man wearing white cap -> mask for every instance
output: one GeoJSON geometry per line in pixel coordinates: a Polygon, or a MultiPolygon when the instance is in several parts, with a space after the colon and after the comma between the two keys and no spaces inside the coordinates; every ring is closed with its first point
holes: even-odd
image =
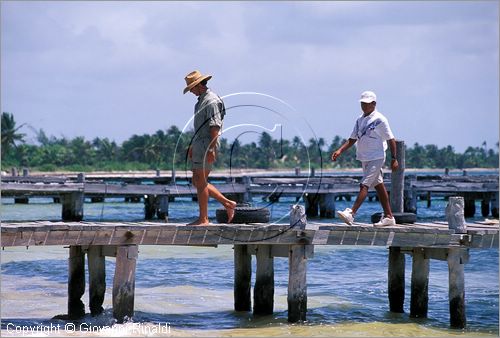
{"type": "Polygon", "coordinates": [[[224,104],[221,98],[207,87],[207,82],[213,77],[209,75],[203,75],[196,70],[185,76],[186,86],[183,92],[185,94],[189,91],[198,97],[194,110],[194,135],[188,151],[188,155],[191,162],[193,174],[192,181],[197,190],[197,194],[199,207],[199,215],[198,219],[187,225],[205,225],[209,224],[208,213],[208,204],[209,196],[213,197],[223,205],[226,210],[228,217],[228,223],[231,223],[235,213],[236,202],[228,199],[214,186],[208,182],[208,177],[216,158],[217,149],[219,145],[219,137],[225,113],[225,109],[224,104]]]}
{"type": "Polygon", "coordinates": [[[391,153],[391,168],[394,172],[398,167],[398,163],[396,159],[396,142],[386,117],[376,110],[376,96],[374,92],[370,91],[366,91],[361,94],[360,101],[363,114],[357,119],[353,130],[348,140],[338,149],[332,153],[331,158],[334,161],[345,151],[357,142],[356,158],[361,161],[363,170],[363,176],[360,186],[360,190],[352,208],[347,208],[343,211],[336,212],[342,220],[351,226],[354,222],[354,217],[363,202],[368,194],[368,189],[374,187],[376,191],[384,211],[384,214],[379,222],[375,223],[374,226],[388,226],[396,224],[390,205],[388,195],[383,181],[382,168],[385,161],[385,152],[387,148],[387,143],[389,144],[391,153]]]}

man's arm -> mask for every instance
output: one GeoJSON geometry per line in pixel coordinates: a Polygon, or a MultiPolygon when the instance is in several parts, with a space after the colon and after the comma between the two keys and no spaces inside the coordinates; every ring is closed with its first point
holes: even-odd
{"type": "Polygon", "coordinates": [[[209,145],[209,147],[207,151],[207,158],[209,163],[213,163],[215,161],[216,155],[217,146],[217,142],[219,135],[220,127],[214,126],[210,127],[210,131],[211,141],[209,145]]]}
{"type": "Polygon", "coordinates": [[[391,167],[392,171],[395,171],[399,166],[399,164],[396,158],[397,154],[396,140],[393,138],[386,141],[388,142],[391,154],[391,167]]]}
{"type": "Polygon", "coordinates": [[[336,160],[341,153],[342,153],[356,143],[357,140],[355,139],[349,138],[342,146],[333,153],[332,152],[331,159],[332,161],[336,161],[336,160]]]}

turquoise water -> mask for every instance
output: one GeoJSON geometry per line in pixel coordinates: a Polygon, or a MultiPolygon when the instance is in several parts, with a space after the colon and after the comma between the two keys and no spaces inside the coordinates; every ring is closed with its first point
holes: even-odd
{"type": "MultiPolygon", "coordinates": [[[[287,303],[288,259],[275,257],[275,310],[273,315],[260,317],[233,311],[233,247],[204,248],[157,246],[140,246],[137,267],[134,322],[115,324],[111,313],[112,283],[114,259],[106,258],[107,289],[104,307],[105,313],[96,317],[86,316],[83,320],[75,322],[76,332],[64,330],[68,322],[50,319],[55,315],[66,313],[67,299],[67,265],[68,249],[61,247],[4,248],[1,257],[1,303],[2,335],[23,335],[16,327],[40,328],[37,335],[60,336],[133,336],[140,335],[163,336],[421,336],[476,335],[497,336],[499,332],[499,291],[498,250],[470,250],[470,263],[465,265],[465,287],[468,328],[462,331],[449,329],[448,288],[448,270],[446,262],[430,260],[428,319],[409,319],[409,306],[411,271],[411,259],[406,257],[406,294],[404,314],[388,313],[387,286],[388,253],[386,248],[321,246],[316,246],[314,257],[308,260],[308,305],[307,322],[303,324],[287,324],[287,303]]],[[[60,220],[61,206],[43,198],[33,198],[28,205],[13,204],[12,199],[2,199],[2,220],[60,220]]],[[[123,203],[120,198],[102,203],[85,203],[85,220],[140,220],[143,216],[143,203],[123,203]]],[[[197,205],[186,199],[170,203],[170,222],[191,222],[197,216],[197,205]]],[[[418,202],[418,216],[420,220],[444,220],[445,200],[435,199],[429,209],[425,201],[418,202]]],[[[296,199],[282,199],[280,203],[271,205],[272,219],[287,222],[287,212],[296,199]]],[[[368,222],[372,213],[380,211],[380,204],[367,200],[360,210],[357,221],[368,222]]],[[[217,203],[210,201],[210,214],[214,222],[217,203]]],[[[335,206],[340,209],[350,206],[352,202],[338,201],[335,206]]],[[[328,220],[314,219],[313,222],[339,222],[338,219],[328,220]]],[[[266,205],[261,199],[254,199],[254,205],[266,205]]],[[[478,201],[476,219],[484,219],[479,217],[480,205],[478,201]]],[[[82,299],[88,305],[88,291],[82,299]]]]}

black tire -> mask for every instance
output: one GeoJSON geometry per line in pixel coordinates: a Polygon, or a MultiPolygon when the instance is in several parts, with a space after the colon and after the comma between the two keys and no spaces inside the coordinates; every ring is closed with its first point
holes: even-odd
{"type": "MultiPolygon", "coordinates": [[[[402,212],[404,213],[393,213],[393,215],[395,219],[397,224],[402,224],[406,223],[408,224],[412,224],[416,222],[416,214],[412,213],[402,212]]],[[[382,216],[382,212],[376,212],[378,213],[374,213],[371,217],[371,223],[375,223],[379,222],[382,216]]]]}
{"type": "MultiPolygon", "coordinates": [[[[233,219],[231,223],[235,223],[239,224],[246,223],[269,223],[270,217],[270,213],[269,209],[265,208],[261,208],[249,207],[245,206],[243,207],[237,206],[235,209],[235,214],[233,219]]],[[[222,208],[216,210],[216,218],[218,223],[227,223],[228,219],[226,210],[222,208]]]]}

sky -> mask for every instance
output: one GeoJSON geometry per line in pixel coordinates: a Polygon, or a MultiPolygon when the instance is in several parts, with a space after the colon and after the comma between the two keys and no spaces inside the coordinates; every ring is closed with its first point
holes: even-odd
{"type": "Polygon", "coordinates": [[[299,136],[303,141],[322,138],[329,144],[336,135],[348,139],[360,111],[359,96],[363,90],[373,90],[377,95],[377,107],[388,119],[395,137],[409,146],[434,144],[441,148],[449,145],[461,153],[469,146],[495,148],[499,138],[499,1],[382,1],[260,2],[82,1],[1,1],[1,110],[12,114],[29,141],[35,142],[35,131],[42,129],[48,135],[71,138],[82,136],[89,140],[106,137],[120,143],[134,135],[152,134],[175,125],[184,131],[191,128],[196,97],[189,93],[183,95],[186,74],[196,69],[213,77],[208,86],[225,100],[227,109],[223,135],[231,141],[237,138],[244,144],[255,139],[265,130],[275,138],[299,136]]]}

